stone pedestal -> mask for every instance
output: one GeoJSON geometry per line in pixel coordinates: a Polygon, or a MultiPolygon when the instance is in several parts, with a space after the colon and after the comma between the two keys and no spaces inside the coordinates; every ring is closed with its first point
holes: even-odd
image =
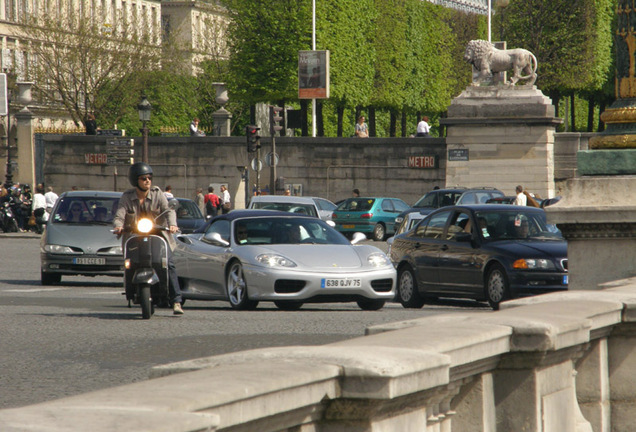
{"type": "Polygon", "coordinates": [[[232,115],[228,111],[223,108],[218,109],[220,110],[215,111],[212,115],[214,123],[214,136],[230,136],[230,122],[232,115]]]}
{"type": "Polygon", "coordinates": [[[440,119],[440,123],[447,126],[447,138],[448,158],[446,172],[446,187],[459,186],[471,187],[490,186],[498,188],[508,195],[513,195],[516,187],[519,183],[526,189],[543,197],[555,196],[554,173],[554,139],[555,127],[563,121],[554,117],[554,107],[550,99],[534,86],[497,85],[493,86],[470,86],[452,102],[448,110],[448,118],[440,119]]]}
{"type": "Polygon", "coordinates": [[[599,289],[599,284],[629,277],[636,275],[636,213],[636,176],[586,176],[567,180],[563,195],[563,199],[556,204],[545,208],[548,222],[557,224],[568,242],[569,289],[591,290],[599,289]]]}

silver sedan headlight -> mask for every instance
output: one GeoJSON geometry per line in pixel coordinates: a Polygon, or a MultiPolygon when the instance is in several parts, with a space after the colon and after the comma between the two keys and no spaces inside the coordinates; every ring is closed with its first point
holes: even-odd
{"type": "Polygon", "coordinates": [[[51,244],[46,244],[44,247],[44,251],[46,252],[58,254],[81,254],[81,252],[77,252],[75,251],[70,247],[61,245],[51,244]]]}
{"type": "Polygon", "coordinates": [[[121,246],[116,246],[118,247],[112,247],[98,251],[99,256],[100,255],[123,255],[123,251],[121,246]]]}
{"type": "Polygon", "coordinates": [[[390,265],[390,262],[388,258],[385,254],[381,253],[371,253],[367,258],[368,263],[375,267],[382,267],[390,265]]]}
{"type": "Polygon", "coordinates": [[[283,256],[274,254],[261,254],[256,257],[256,261],[265,266],[270,267],[284,267],[288,268],[298,266],[293,261],[283,256]]]}

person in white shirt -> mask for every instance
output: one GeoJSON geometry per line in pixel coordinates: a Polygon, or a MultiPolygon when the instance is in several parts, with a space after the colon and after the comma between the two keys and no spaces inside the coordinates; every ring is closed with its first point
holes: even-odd
{"type": "Polygon", "coordinates": [[[429,118],[427,116],[423,116],[421,121],[418,123],[417,128],[417,132],[416,136],[419,137],[428,137],[430,132],[430,127],[428,123],[429,118]]]}
{"type": "Polygon", "coordinates": [[[36,192],[33,196],[32,204],[32,208],[33,214],[37,217],[43,217],[44,221],[48,220],[48,215],[45,211],[46,207],[46,200],[44,194],[44,187],[39,183],[36,188],[36,192]],[[40,213],[35,211],[41,209],[40,213]]]}
{"type": "Polygon", "coordinates": [[[164,194],[167,200],[173,199],[174,197],[174,195],[172,193],[172,189],[170,185],[168,185],[165,187],[164,194]]]}
{"type": "Polygon", "coordinates": [[[222,198],[222,213],[224,214],[229,212],[231,208],[231,199],[230,194],[225,185],[221,185],[222,198]]]}
{"type": "Polygon", "coordinates": [[[516,187],[516,191],[517,195],[515,200],[513,204],[516,205],[522,206],[526,206],[527,204],[527,198],[525,194],[523,192],[523,188],[520,184],[516,187]]]}
{"type": "Polygon", "coordinates": [[[52,209],[56,202],[58,198],[58,195],[53,191],[53,187],[49,186],[47,191],[44,195],[46,206],[46,211],[51,214],[52,209]]]}

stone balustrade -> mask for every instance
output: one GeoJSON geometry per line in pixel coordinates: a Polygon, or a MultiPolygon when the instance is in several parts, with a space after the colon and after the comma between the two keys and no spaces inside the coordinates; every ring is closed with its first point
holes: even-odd
{"type": "Polygon", "coordinates": [[[25,407],[0,410],[0,424],[3,431],[184,431],[282,431],[293,432],[343,431],[510,432],[631,432],[636,421],[636,278],[614,282],[597,291],[569,291],[506,302],[498,312],[484,314],[467,312],[435,316],[371,327],[363,337],[322,346],[294,346],[254,350],[186,361],[154,368],[146,381],[25,407]]]}

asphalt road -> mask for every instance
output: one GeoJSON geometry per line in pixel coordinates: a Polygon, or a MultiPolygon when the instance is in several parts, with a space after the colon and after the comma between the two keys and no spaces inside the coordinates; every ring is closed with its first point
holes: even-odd
{"type": "Polygon", "coordinates": [[[421,317],[432,314],[478,310],[488,314],[491,310],[483,304],[467,301],[449,302],[408,311],[394,302],[375,312],[361,311],[355,303],[312,305],[305,305],[300,311],[284,312],[267,303],[261,303],[256,311],[234,311],[224,302],[186,302],[184,317],[173,316],[170,310],[160,308],[150,320],[142,320],[138,307],[128,308],[119,279],[104,277],[95,278],[75,277],[63,278],[60,286],[44,287],[40,285],[39,239],[2,235],[0,239],[0,307],[0,409],[21,406],[147,379],[151,366],[189,359],[263,347],[294,345],[319,345],[361,336],[367,326],[421,317]]]}

